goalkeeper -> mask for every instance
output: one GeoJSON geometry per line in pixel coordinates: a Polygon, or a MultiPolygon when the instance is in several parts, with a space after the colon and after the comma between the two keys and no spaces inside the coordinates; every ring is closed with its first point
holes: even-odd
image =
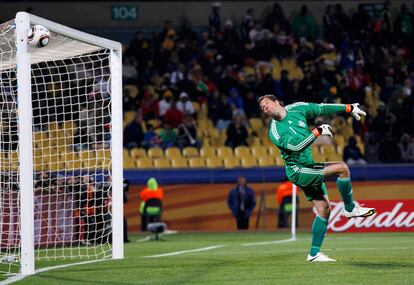
{"type": "Polygon", "coordinates": [[[323,262],[336,261],[323,254],[320,249],[327,231],[327,225],[329,218],[330,210],[328,194],[324,181],[324,177],[338,176],[336,183],[345,206],[343,213],[348,219],[358,217],[367,217],[375,214],[375,209],[362,207],[354,202],[352,196],[352,187],[349,168],[344,162],[333,162],[317,163],[313,160],[311,152],[311,145],[319,135],[332,137],[330,125],[324,124],[310,131],[307,124],[307,120],[318,116],[325,116],[337,113],[350,113],[355,119],[360,120],[360,115],[367,115],[358,107],[358,103],[349,105],[339,104],[317,104],[300,102],[283,107],[275,95],[264,95],[257,100],[262,111],[272,117],[269,129],[269,138],[280,150],[281,155],[285,163],[285,169],[288,180],[301,187],[308,200],[312,202],[317,212],[312,228],[312,244],[307,260],[313,262],[323,262]]]}

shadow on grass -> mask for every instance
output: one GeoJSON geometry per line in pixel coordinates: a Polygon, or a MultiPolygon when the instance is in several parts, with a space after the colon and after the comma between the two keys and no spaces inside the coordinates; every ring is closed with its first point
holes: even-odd
{"type": "Polygon", "coordinates": [[[387,262],[377,262],[371,261],[373,262],[349,262],[348,265],[351,266],[356,267],[360,267],[358,268],[364,267],[368,269],[380,270],[387,269],[400,269],[405,268],[403,269],[410,268],[414,268],[414,264],[412,263],[394,262],[391,261],[387,262]]]}

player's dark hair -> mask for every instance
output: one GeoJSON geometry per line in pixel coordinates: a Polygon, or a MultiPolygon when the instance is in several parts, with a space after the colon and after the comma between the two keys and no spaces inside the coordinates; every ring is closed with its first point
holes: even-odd
{"type": "Polygon", "coordinates": [[[260,102],[266,98],[268,98],[270,100],[276,102],[274,101],[279,101],[279,100],[275,95],[267,94],[268,95],[264,95],[262,96],[257,99],[257,103],[260,104],[260,102]]]}

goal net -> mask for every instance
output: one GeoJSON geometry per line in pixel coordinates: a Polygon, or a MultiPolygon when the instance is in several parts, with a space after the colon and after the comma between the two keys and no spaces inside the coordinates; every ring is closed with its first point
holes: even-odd
{"type": "Polygon", "coordinates": [[[80,260],[116,258],[122,257],[122,173],[122,153],[122,143],[119,131],[122,113],[120,99],[120,44],[88,35],[25,13],[21,13],[16,19],[0,25],[0,190],[0,272],[33,274],[33,260],[80,260]],[[50,43],[43,48],[29,47],[26,37],[29,27],[34,24],[41,24],[51,31],[50,43]]]}

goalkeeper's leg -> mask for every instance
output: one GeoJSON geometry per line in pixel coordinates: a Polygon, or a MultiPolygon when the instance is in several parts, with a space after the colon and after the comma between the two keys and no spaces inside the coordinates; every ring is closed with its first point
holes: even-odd
{"type": "Polygon", "coordinates": [[[351,181],[350,176],[350,172],[348,166],[343,162],[326,162],[324,170],[324,176],[327,177],[331,176],[336,175],[338,176],[337,181],[337,186],[343,200],[345,209],[344,214],[347,218],[360,217],[367,217],[372,215],[377,211],[373,208],[368,208],[359,206],[355,204],[352,196],[353,190],[351,181]]]}
{"type": "Polygon", "coordinates": [[[322,196],[316,197],[311,201],[316,209],[317,213],[312,228],[312,242],[309,254],[307,260],[311,262],[331,262],[337,260],[332,259],[320,252],[321,247],[327,232],[327,224],[329,219],[330,211],[328,196],[324,195],[322,196]]]}

